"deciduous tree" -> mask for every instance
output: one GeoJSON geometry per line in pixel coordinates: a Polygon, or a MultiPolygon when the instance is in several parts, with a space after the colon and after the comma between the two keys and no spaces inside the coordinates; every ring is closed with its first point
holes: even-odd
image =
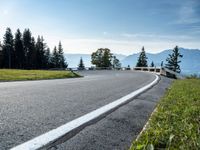
{"type": "Polygon", "coordinates": [[[112,52],[111,54],[110,49],[106,48],[102,48],[98,49],[95,53],[94,51],[91,56],[92,62],[91,60],[92,64],[96,65],[96,67],[104,67],[102,68],[111,67],[112,65],[112,61],[111,63],[112,59],[112,52]]]}

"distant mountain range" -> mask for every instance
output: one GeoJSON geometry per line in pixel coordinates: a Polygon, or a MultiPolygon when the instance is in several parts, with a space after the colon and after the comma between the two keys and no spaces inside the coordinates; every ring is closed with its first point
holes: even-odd
{"type": "MultiPolygon", "coordinates": [[[[192,49],[180,48],[180,52],[183,56],[181,64],[180,64],[182,71],[183,74],[193,74],[195,73],[200,74],[200,50],[198,49],[192,49]]],[[[85,65],[85,66],[89,67],[92,65],[91,62],[91,55],[89,54],[65,54],[66,59],[69,65],[69,67],[77,67],[78,64],[81,56],[83,60],[85,65]]],[[[171,52],[172,54],[172,49],[168,49],[170,50],[165,50],[159,53],[154,54],[148,53],[147,52],[148,62],[149,66],[153,60],[155,66],[159,67],[160,66],[162,61],[163,61],[165,65],[166,61],[166,59],[171,52]]],[[[132,67],[134,67],[137,61],[139,54],[140,53],[135,53],[137,54],[134,54],[127,56],[119,54],[115,54],[117,58],[121,61],[122,65],[122,67],[126,67],[129,65],[132,67]]]]}

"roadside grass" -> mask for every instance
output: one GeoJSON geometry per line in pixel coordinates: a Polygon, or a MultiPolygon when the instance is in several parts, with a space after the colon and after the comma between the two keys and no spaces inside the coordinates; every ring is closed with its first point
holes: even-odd
{"type": "Polygon", "coordinates": [[[30,80],[34,80],[51,79],[69,78],[72,78],[79,77],[81,76],[77,74],[69,71],[58,71],[40,70],[27,70],[9,69],[0,69],[0,81],[15,81],[30,80]]]}
{"type": "Polygon", "coordinates": [[[138,139],[133,142],[130,149],[132,150],[155,149],[176,149],[191,150],[195,150],[200,149],[200,79],[186,79],[184,80],[176,80],[171,86],[165,95],[157,106],[156,111],[152,115],[146,128],[139,137],[138,139]]]}

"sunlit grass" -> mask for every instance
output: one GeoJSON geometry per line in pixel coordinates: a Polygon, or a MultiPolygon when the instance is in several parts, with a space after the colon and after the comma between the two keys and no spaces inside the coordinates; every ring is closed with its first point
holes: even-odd
{"type": "Polygon", "coordinates": [[[131,150],[136,149],[182,149],[186,150],[193,149],[200,149],[200,79],[186,79],[184,80],[178,80],[173,83],[171,87],[158,105],[156,112],[152,116],[146,129],[141,135],[137,141],[134,141],[131,147],[131,150]]]}
{"type": "Polygon", "coordinates": [[[29,80],[36,80],[49,79],[53,79],[68,78],[81,77],[77,74],[69,71],[56,71],[38,70],[26,70],[8,69],[0,69],[0,81],[12,81],[29,80]]]}

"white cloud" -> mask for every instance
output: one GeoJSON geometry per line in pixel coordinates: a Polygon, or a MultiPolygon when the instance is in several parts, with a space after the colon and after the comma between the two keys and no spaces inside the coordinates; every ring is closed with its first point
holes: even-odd
{"type": "MultiPolygon", "coordinates": [[[[114,53],[126,54],[127,55],[138,52],[141,50],[142,46],[144,46],[147,52],[156,53],[166,49],[172,48],[176,46],[177,45],[181,47],[194,48],[200,48],[200,43],[198,42],[192,41],[184,42],[180,40],[174,40],[170,41],[162,40],[153,41],[149,40],[128,40],[108,39],[100,39],[80,38],[75,39],[67,38],[62,40],[61,39],[65,53],[85,53],[89,54],[91,53],[99,48],[109,48],[114,53]]],[[[47,39],[47,43],[50,43],[48,44],[52,49],[58,43],[59,39],[57,38],[53,38],[51,39],[47,39]]]]}
{"type": "Polygon", "coordinates": [[[135,40],[135,39],[138,40],[136,39],[147,40],[151,41],[166,40],[190,40],[195,39],[191,36],[185,35],[163,35],[159,34],[147,33],[140,33],[132,34],[128,33],[124,33],[122,34],[121,35],[121,36],[127,38],[135,40]]]}

